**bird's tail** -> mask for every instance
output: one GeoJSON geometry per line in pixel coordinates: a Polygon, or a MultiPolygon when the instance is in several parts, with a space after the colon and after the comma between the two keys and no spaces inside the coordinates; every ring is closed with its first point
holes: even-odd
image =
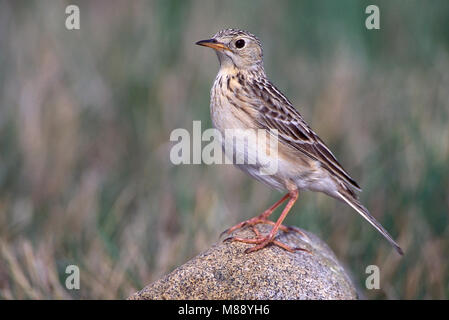
{"type": "Polygon", "coordinates": [[[343,192],[337,192],[340,199],[347,203],[349,205],[361,215],[385,237],[396,250],[400,255],[403,255],[403,251],[397,243],[396,243],[391,236],[373,216],[369,212],[354,196],[344,194],[343,192]]]}

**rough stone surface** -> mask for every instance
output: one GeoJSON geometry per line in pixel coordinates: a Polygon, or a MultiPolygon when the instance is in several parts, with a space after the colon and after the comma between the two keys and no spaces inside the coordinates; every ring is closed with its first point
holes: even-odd
{"type": "MultiPolygon", "coordinates": [[[[237,242],[224,242],[220,241],[207,250],[165,276],[128,298],[131,299],[357,299],[357,293],[350,279],[328,246],[315,235],[300,229],[308,237],[303,237],[295,232],[286,233],[280,232],[278,239],[292,247],[301,247],[312,252],[299,251],[291,253],[276,246],[270,246],[256,252],[245,254],[245,249],[254,245],[237,242]]],[[[254,237],[254,232],[249,228],[235,231],[233,235],[243,237],[254,237]]],[[[257,227],[262,233],[267,234],[272,226],[258,225],[257,227]]]]}

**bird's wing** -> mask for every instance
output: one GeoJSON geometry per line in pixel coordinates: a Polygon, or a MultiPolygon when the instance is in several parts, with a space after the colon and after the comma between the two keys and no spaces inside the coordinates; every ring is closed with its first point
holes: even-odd
{"type": "Polygon", "coordinates": [[[336,158],[322,140],[313,131],[304,120],[298,111],[292,105],[288,99],[272,84],[268,80],[264,80],[255,81],[252,87],[254,91],[252,97],[257,97],[250,103],[253,108],[259,109],[257,121],[260,128],[268,129],[277,129],[279,140],[293,147],[305,155],[317,161],[333,174],[339,177],[353,188],[361,191],[361,189],[355,180],[353,180],[340,164],[336,158]]]}

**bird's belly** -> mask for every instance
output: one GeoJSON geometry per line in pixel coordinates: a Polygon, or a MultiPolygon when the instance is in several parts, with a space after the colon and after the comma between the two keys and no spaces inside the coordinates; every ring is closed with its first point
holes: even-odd
{"type": "Polygon", "coordinates": [[[322,192],[329,194],[333,194],[336,189],[336,184],[327,171],[319,166],[307,165],[297,159],[294,163],[284,157],[282,153],[273,152],[271,156],[260,156],[261,152],[255,148],[249,147],[245,153],[227,153],[224,143],[223,148],[228,157],[233,160],[234,165],[254,178],[278,190],[289,190],[294,186],[300,190],[308,190],[322,192]],[[242,164],[235,161],[239,156],[249,161],[242,164]]]}
{"type": "Polygon", "coordinates": [[[231,163],[254,178],[272,187],[280,190],[285,189],[284,180],[279,168],[279,158],[276,152],[275,148],[270,148],[269,143],[269,138],[267,132],[250,129],[235,129],[230,129],[220,130],[220,143],[227,160],[227,163],[231,163]],[[259,143],[262,139],[266,143],[259,143]]]}

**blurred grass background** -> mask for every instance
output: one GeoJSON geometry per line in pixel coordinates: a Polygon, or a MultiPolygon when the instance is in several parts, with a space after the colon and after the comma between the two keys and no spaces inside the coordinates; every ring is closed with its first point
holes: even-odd
{"type": "Polygon", "coordinates": [[[265,68],[270,78],[293,101],[305,118],[335,152],[340,161],[364,189],[360,199],[404,247],[406,254],[401,259],[379,234],[348,207],[323,195],[303,193],[286,222],[310,230],[325,240],[350,271],[363,296],[370,299],[441,299],[449,297],[449,6],[449,1],[189,1],[0,1],[0,299],[124,298],[210,246],[224,229],[263,211],[281,196],[231,166],[173,165],[169,162],[170,132],[177,127],[192,130],[192,120],[202,120],[203,129],[211,127],[209,112],[209,91],[219,66],[214,52],[194,45],[196,40],[205,39],[224,27],[244,28],[259,36],[264,44],[265,68]],[[380,6],[382,29],[370,31],[365,29],[365,7],[371,3],[380,6]],[[81,31],[69,31],[64,27],[67,4],[78,4],[81,11],[81,31]],[[81,268],[81,290],[65,290],[65,268],[72,263],[81,268]],[[366,266],[376,263],[381,271],[381,290],[365,290],[366,266]]]}

